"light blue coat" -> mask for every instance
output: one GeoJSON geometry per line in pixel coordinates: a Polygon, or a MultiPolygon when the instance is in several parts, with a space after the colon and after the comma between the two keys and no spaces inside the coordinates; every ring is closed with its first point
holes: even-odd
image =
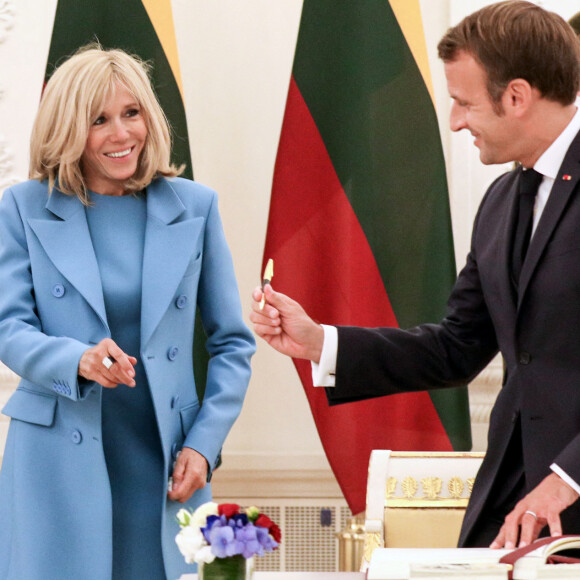
{"type": "MultiPolygon", "coordinates": [[[[101,386],[78,378],[79,359],[85,350],[109,335],[100,277],[83,206],[77,198],[55,191],[48,197],[46,183],[31,181],[7,189],[0,204],[0,359],[23,379],[2,412],[12,418],[0,478],[0,580],[110,580],[112,553],[111,541],[112,515],[110,488],[101,439],[101,386]]],[[[215,193],[193,181],[157,179],[147,189],[147,219],[144,251],[140,356],[147,372],[163,450],[166,472],[169,476],[176,452],[184,445],[199,451],[214,467],[224,440],[241,409],[250,375],[250,360],[256,345],[243,320],[233,265],[220,220],[215,193]],[[196,304],[208,336],[207,347],[211,357],[205,398],[200,408],[194,382],[192,348],[196,304]]],[[[163,544],[168,580],[178,578],[186,569],[173,541],[178,529],[174,516],[182,504],[168,501],[165,496],[158,499],[165,505],[163,544]]],[[[190,507],[210,500],[209,484],[193,496],[190,507]]],[[[135,526],[139,526],[139,514],[135,513],[135,526]]]]}

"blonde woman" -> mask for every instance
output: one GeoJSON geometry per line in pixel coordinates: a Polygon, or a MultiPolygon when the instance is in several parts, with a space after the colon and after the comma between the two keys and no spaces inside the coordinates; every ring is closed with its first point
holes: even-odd
{"type": "Polygon", "coordinates": [[[0,204],[0,359],[22,378],[19,386],[3,410],[11,419],[0,479],[0,578],[8,580],[70,579],[97,580],[173,580],[188,570],[175,545],[175,514],[185,501],[191,508],[211,499],[209,480],[227,433],[239,413],[249,379],[254,340],[242,320],[238,290],[213,191],[177,176],[181,171],[170,163],[170,134],[165,117],[155,97],[143,62],[121,51],[91,46],[79,51],[57,69],[46,86],[32,134],[30,180],[7,190],[0,204]],[[194,380],[192,348],[196,307],[204,324],[211,361],[203,403],[198,400],[194,380]]]}

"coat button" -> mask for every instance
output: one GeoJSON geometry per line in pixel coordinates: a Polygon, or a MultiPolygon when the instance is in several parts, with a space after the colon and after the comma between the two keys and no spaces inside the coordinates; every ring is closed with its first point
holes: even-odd
{"type": "Polygon", "coordinates": [[[176,346],[172,347],[168,350],[167,355],[168,359],[172,361],[177,357],[179,350],[180,349],[176,346]]]}
{"type": "Polygon", "coordinates": [[[76,444],[80,444],[82,441],[82,435],[80,431],[76,430],[74,430],[71,434],[71,438],[72,442],[76,444]]]}
{"type": "Polygon", "coordinates": [[[54,297],[61,298],[65,293],[65,287],[61,284],[55,284],[52,289],[52,293],[54,297]]]}
{"type": "Polygon", "coordinates": [[[519,353],[519,363],[523,365],[528,365],[531,361],[531,356],[529,352],[523,351],[519,353]]]}
{"type": "Polygon", "coordinates": [[[179,401],[179,395],[176,395],[172,397],[171,402],[171,409],[174,409],[177,405],[179,401]]]}
{"type": "Polygon", "coordinates": [[[186,306],[188,299],[186,295],[181,295],[179,296],[178,296],[175,302],[176,306],[178,309],[182,309],[186,306]]]}

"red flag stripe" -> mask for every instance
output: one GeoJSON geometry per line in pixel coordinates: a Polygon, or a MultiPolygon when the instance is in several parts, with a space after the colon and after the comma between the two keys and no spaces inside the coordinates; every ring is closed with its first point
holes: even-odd
{"type": "Polygon", "coordinates": [[[274,257],[275,265],[276,287],[298,299],[314,317],[332,324],[374,326],[398,326],[373,255],[363,231],[339,181],[323,142],[305,102],[295,82],[291,79],[274,176],[273,190],[264,258],[274,257]]]}

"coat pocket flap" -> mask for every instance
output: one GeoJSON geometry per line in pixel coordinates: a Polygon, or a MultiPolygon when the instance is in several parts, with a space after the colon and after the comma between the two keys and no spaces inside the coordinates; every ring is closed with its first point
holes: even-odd
{"type": "Polygon", "coordinates": [[[2,413],[14,419],[44,426],[51,426],[54,420],[57,403],[56,397],[19,389],[17,389],[12,395],[2,410],[2,413]]]}
{"type": "Polygon", "coordinates": [[[182,430],[184,437],[186,437],[191,429],[199,412],[200,408],[199,402],[196,402],[185,407],[180,410],[180,414],[182,430]]]}

